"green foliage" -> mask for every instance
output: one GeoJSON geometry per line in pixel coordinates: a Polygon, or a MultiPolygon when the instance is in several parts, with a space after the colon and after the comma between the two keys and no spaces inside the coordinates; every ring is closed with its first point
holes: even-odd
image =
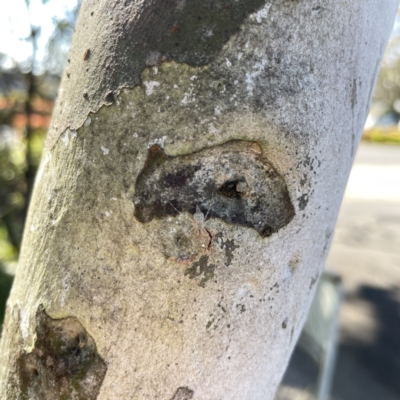
{"type": "Polygon", "coordinates": [[[400,145],[400,131],[396,125],[394,126],[380,126],[374,127],[368,130],[363,133],[363,141],[388,144],[395,145],[400,145]]]}
{"type": "Polygon", "coordinates": [[[5,304],[11,288],[13,276],[7,272],[14,272],[16,267],[23,230],[28,199],[26,176],[28,165],[28,159],[29,157],[31,169],[36,170],[39,164],[46,131],[42,128],[33,130],[29,140],[25,137],[23,133],[6,126],[0,118],[0,328],[3,321],[5,309],[5,304]]]}
{"type": "Polygon", "coordinates": [[[33,131],[32,136],[27,144],[29,148],[30,155],[32,162],[36,169],[39,167],[42,151],[46,135],[46,130],[42,128],[40,128],[33,131]]]}
{"type": "Polygon", "coordinates": [[[0,127],[0,263],[16,260],[20,241],[21,240],[23,219],[20,214],[26,202],[25,198],[26,184],[24,174],[27,166],[26,159],[26,152],[27,148],[23,138],[18,138],[11,128],[5,127],[4,125],[0,127]]]}
{"type": "Polygon", "coordinates": [[[399,30],[400,8],[396,18],[394,29],[385,52],[375,89],[373,96],[373,103],[379,106],[381,116],[388,113],[394,113],[400,116],[400,32],[399,30]]]}
{"type": "Polygon", "coordinates": [[[10,292],[13,280],[13,276],[6,273],[0,268],[0,331],[1,333],[1,328],[4,318],[6,301],[10,292]]]}
{"type": "Polygon", "coordinates": [[[15,247],[11,244],[9,240],[7,226],[6,228],[5,224],[0,224],[0,258],[1,262],[5,262],[15,260],[17,256],[17,251],[15,247]]]}
{"type": "Polygon", "coordinates": [[[21,241],[26,208],[28,200],[26,173],[29,166],[34,171],[38,168],[45,136],[45,130],[42,128],[33,130],[29,140],[21,134],[1,125],[0,130],[0,263],[17,260],[19,246],[21,241]],[[2,233],[4,229],[6,233],[2,233]]]}

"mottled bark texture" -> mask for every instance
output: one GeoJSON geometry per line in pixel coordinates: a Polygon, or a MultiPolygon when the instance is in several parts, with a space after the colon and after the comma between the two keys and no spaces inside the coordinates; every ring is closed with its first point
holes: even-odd
{"type": "Polygon", "coordinates": [[[16,280],[9,300],[0,356],[0,397],[6,399],[132,399],[259,400],[272,399],[304,321],[319,274],[323,268],[344,188],[367,112],[377,70],[393,21],[398,0],[279,0],[268,3],[263,0],[210,1],[196,0],[144,1],[84,0],[32,201],[16,280]]]}

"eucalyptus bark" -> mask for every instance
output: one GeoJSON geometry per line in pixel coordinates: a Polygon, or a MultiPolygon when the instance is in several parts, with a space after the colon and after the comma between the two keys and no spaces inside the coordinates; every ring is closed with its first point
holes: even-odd
{"type": "Polygon", "coordinates": [[[251,400],[272,399],[304,322],[315,287],[326,258],[343,192],[368,109],[376,75],[397,7],[397,0],[240,1],[170,0],[125,2],[88,0],[83,3],[39,173],[36,182],[15,283],[8,304],[1,346],[0,387],[1,399],[148,399],[251,400]]]}

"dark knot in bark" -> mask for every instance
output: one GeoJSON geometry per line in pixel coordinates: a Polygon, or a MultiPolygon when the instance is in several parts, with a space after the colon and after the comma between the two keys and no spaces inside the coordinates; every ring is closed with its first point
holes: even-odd
{"type": "Polygon", "coordinates": [[[230,224],[235,224],[254,229],[262,236],[269,236],[289,223],[295,214],[285,182],[263,155],[260,147],[256,142],[240,141],[231,141],[225,144],[184,156],[168,157],[158,145],[153,145],[149,150],[146,162],[136,181],[134,199],[136,219],[143,223],[184,212],[195,214],[198,209],[208,218],[219,218],[230,224]]]}

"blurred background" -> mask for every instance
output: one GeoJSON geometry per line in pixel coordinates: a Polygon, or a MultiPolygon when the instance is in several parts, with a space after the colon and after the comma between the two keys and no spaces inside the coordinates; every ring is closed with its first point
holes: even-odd
{"type": "Polygon", "coordinates": [[[0,326],[4,316],[4,309],[16,267],[29,200],[45,137],[50,121],[52,110],[67,56],[80,5],[80,0],[0,0],[0,326]]]}
{"type": "MultiPolygon", "coordinates": [[[[378,79],[370,112],[346,191],[326,267],[341,279],[344,294],[337,320],[337,345],[329,398],[337,400],[400,400],[400,116],[400,13],[398,13],[378,79]]],[[[29,200],[45,137],[80,6],[80,0],[0,0],[0,327],[3,319],[5,305],[15,272],[29,200]]],[[[301,349],[296,349],[278,395],[278,399],[315,399],[315,379],[318,367],[301,349]]]]}

